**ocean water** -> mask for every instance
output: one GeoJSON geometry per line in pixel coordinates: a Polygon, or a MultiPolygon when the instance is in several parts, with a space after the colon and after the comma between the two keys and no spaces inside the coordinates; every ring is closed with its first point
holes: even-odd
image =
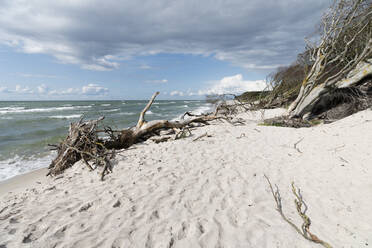
{"type": "MultiPolygon", "coordinates": [[[[48,144],[56,144],[66,137],[70,123],[77,121],[82,117],[86,119],[93,119],[101,116],[105,116],[104,124],[110,126],[114,129],[121,129],[135,125],[138,119],[139,114],[147,103],[147,101],[36,101],[0,102],[0,181],[40,168],[47,167],[55,156],[55,152],[49,150],[48,144]]],[[[212,105],[202,101],[155,101],[146,115],[146,120],[165,119],[171,120],[179,118],[185,111],[191,111],[198,114],[208,112],[212,110],[212,105]]]]}

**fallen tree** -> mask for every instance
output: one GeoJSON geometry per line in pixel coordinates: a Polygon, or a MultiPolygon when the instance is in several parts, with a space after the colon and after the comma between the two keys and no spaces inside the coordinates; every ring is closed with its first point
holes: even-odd
{"type": "Polygon", "coordinates": [[[324,95],[329,94],[340,88],[353,87],[357,85],[363,79],[372,75],[372,4],[370,0],[336,0],[330,10],[324,16],[322,20],[322,27],[320,43],[309,50],[312,61],[312,67],[302,83],[301,88],[297,97],[288,108],[288,113],[291,118],[298,117],[306,119],[324,95]]]}
{"type": "Polygon", "coordinates": [[[159,132],[167,130],[174,133],[176,139],[184,137],[191,127],[196,123],[207,125],[211,121],[218,119],[229,119],[225,116],[217,116],[218,112],[221,108],[217,107],[213,113],[198,115],[194,115],[188,112],[184,114],[180,121],[157,120],[146,122],[145,115],[151,106],[159,92],[156,92],[151,98],[146,106],[141,112],[136,126],[122,130],[113,130],[109,127],[103,126],[103,129],[99,129],[99,125],[105,117],[101,117],[96,120],[92,120],[84,122],[81,118],[78,122],[70,124],[69,132],[66,138],[58,145],[52,145],[54,150],[57,150],[57,157],[50,163],[48,175],[57,175],[61,173],[66,169],[72,166],[81,159],[92,171],[98,166],[103,166],[101,179],[103,180],[105,174],[113,170],[110,161],[115,155],[115,150],[128,148],[134,144],[148,139],[154,136],[159,136],[159,132]],[[104,133],[107,137],[100,137],[99,133],[104,133]],[[184,117],[189,115],[189,119],[184,117]]]}

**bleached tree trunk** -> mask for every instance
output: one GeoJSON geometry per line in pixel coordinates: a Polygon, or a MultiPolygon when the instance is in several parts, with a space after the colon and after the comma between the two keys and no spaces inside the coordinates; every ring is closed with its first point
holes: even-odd
{"type": "MultiPolygon", "coordinates": [[[[344,79],[339,81],[332,82],[332,84],[328,84],[324,83],[316,86],[317,87],[311,87],[314,85],[304,83],[302,86],[298,96],[294,102],[289,106],[288,111],[290,117],[297,117],[306,118],[321,97],[323,95],[329,92],[330,90],[338,88],[344,88],[353,86],[359,83],[362,79],[367,77],[372,76],[372,59],[368,59],[366,62],[362,61],[357,65],[355,69],[350,72],[348,76],[344,79]]],[[[310,78],[309,82],[314,82],[314,80],[310,78]]]]}
{"type": "Polygon", "coordinates": [[[322,95],[336,88],[345,87],[345,82],[348,82],[348,87],[357,83],[363,78],[372,74],[372,67],[370,58],[372,57],[372,5],[370,0],[340,0],[334,2],[330,12],[323,17],[322,27],[323,27],[321,40],[318,46],[312,49],[311,57],[314,62],[312,67],[303,82],[298,96],[294,102],[288,107],[288,113],[290,117],[295,117],[306,118],[322,95]],[[350,58],[350,54],[354,55],[350,58]]]}

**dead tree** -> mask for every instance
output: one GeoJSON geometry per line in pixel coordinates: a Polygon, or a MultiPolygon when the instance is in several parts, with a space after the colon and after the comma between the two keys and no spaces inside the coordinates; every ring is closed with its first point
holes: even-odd
{"type": "Polygon", "coordinates": [[[65,140],[58,145],[53,145],[58,152],[56,158],[50,163],[48,175],[56,175],[61,173],[66,169],[72,166],[81,159],[92,170],[99,166],[103,166],[102,179],[106,173],[111,171],[111,165],[110,160],[114,157],[116,149],[120,149],[127,148],[134,144],[142,141],[157,135],[157,131],[162,130],[173,129],[177,138],[184,137],[185,130],[193,123],[197,123],[208,124],[208,122],[225,117],[217,116],[217,112],[201,115],[194,115],[187,113],[191,117],[187,119],[183,118],[179,121],[157,120],[146,122],[145,115],[151,106],[159,92],[156,92],[152,97],[146,106],[140,114],[139,119],[136,126],[122,130],[112,130],[109,126],[102,129],[98,129],[98,125],[105,117],[85,122],[82,119],[79,121],[70,125],[69,133],[65,140]],[[107,137],[100,137],[98,133],[105,133],[107,137]]]}
{"type": "Polygon", "coordinates": [[[326,13],[322,19],[321,32],[321,37],[319,45],[312,47],[311,54],[313,65],[303,82],[299,93],[295,101],[289,107],[288,112],[290,117],[297,117],[306,118],[321,96],[332,91],[333,89],[352,86],[356,84],[364,78],[372,74],[372,4],[371,0],[335,0],[329,12],[326,13]]]}

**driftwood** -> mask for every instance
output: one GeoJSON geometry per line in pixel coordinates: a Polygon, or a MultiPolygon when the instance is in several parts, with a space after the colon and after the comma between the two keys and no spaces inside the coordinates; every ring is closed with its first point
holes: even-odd
{"type": "MultiPolygon", "coordinates": [[[[180,121],[157,120],[146,122],[145,115],[151,106],[159,92],[156,92],[151,98],[147,105],[140,114],[139,119],[136,126],[122,130],[113,130],[108,126],[98,130],[98,126],[104,117],[84,122],[81,118],[78,122],[70,124],[69,133],[65,140],[58,145],[51,145],[58,151],[57,156],[50,164],[48,174],[53,176],[61,173],[66,169],[72,166],[77,162],[81,160],[93,171],[97,166],[104,166],[101,177],[102,181],[106,173],[111,172],[112,168],[110,161],[115,155],[115,150],[128,148],[134,144],[148,139],[154,136],[158,136],[159,130],[173,130],[175,134],[175,139],[188,137],[192,134],[189,128],[193,123],[199,123],[207,125],[211,121],[226,117],[217,116],[218,110],[212,113],[201,115],[194,115],[188,112],[184,115],[180,121]],[[98,135],[103,132],[109,138],[103,138],[98,135]],[[187,114],[191,118],[184,119],[187,114]]],[[[155,142],[163,142],[170,138],[154,138],[155,142]]]]}
{"type": "Polygon", "coordinates": [[[103,166],[102,177],[103,178],[106,172],[111,171],[111,165],[110,160],[115,156],[115,152],[105,147],[103,140],[99,138],[96,130],[98,125],[105,117],[101,117],[97,119],[85,122],[81,119],[75,123],[71,123],[69,130],[69,133],[65,140],[56,146],[58,152],[56,158],[51,163],[49,167],[49,171],[47,175],[55,175],[59,174],[80,160],[82,160],[92,171],[98,166],[103,166]],[[90,163],[87,161],[93,161],[90,163]]]}
{"type": "Polygon", "coordinates": [[[301,218],[303,222],[301,228],[295,225],[283,212],[283,207],[279,190],[275,184],[276,190],[274,191],[273,187],[268,177],[264,175],[269,185],[271,192],[276,204],[276,209],[284,220],[290,225],[304,238],[310,241],[321,245],[326,248],[333,248],[330,244],[322,240],[310,231],[311,220],[306,214],[308,207],[304,201],[301,193],[300,189],[297,189],[292,181],[292,192],[295,197],[294,203],[295,201],[296,209],[298,214],[301,218]]]}

